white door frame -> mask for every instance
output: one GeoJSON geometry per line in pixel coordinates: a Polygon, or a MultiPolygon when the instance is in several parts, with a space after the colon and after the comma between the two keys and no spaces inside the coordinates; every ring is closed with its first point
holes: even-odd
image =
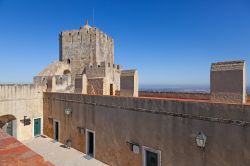
{"type": "Polygon", "coordinates": [[[87,151],[85,151],[88,156],[89,143],[88,145],[89,139],[88,133],[90,132],[93,133],[93,138],[94,136],[93,141],[93,158],[95,158],[95,131],[87,129],[86,128],[85,136],[86,134],[85,139],[85,150],[87,151]]]}
{"type": "Polygon", "coordinates": [[[161,151],[160,150],[156,150],[145,146],[142,146],[142,152],[143,166],[146,166],[146,151],[149,151],[157,154],[158,156],[158,166],[161,166],[161,151]]]}
{"type": "Polygon", "coordinates": [[[58,141],[57,139],[58,143],[60,139],[60,121],[55,119],[53,119],[53,138],[55,141],[55,123],[58,122],[58,141]]]}
{"type": "Polygon", "coordinates": [[[37,118],[32,118],[32,137],[35,137],[34,132],[34,128],[35,122],[34,124],[35,119],[41,119],[41,124],[40,128],[41,126],[40,131],[41,129],[40,133],[41,131],[40,135],[43,135],[43,117],[35,117],[37,118]]]}

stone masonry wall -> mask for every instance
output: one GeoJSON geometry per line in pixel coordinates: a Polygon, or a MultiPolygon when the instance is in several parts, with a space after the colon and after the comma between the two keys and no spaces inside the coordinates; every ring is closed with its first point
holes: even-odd
{"type": "Polygon", "coordinates": [[[207,102],[183,101],[160,99],[152,99],[125,97],[107,96],[94,96],[75,94],[44,93],[44,133],[53,139],[53,119],[60,120],[59,135],[59,141],[64,143],[68,139],[72,139],[72,147],[86,153],[85,139],[86,135],[80,132],[79,128],[88,129],[95,131],[95,158],[112,166],[129,166],[142,165],[142,146],[149,147],[161,151],[161,165],[164,166],[211,166],[243,166],[250,165],[250,146],[249,142],[250,136],[250,105],[214,103],[207,102]],[[206,147],[205,152],[198,148],[195,139],[199,131],[203,131],[207,137],[206,147]],[[140,148],[139,154],[133,153],[126,142],[133,142],[138,144],[140,148]],[[64,113],[64,108],[70,108],[73,112],[69,116],[64,113]]]}
{"type": "Polygon", "coordinates": [[[9,115],[7,114],[14,115],[16,118],[16,131],[14,131],[15,135],[18,140],[24,140],[32,138],[33,121],[33,118],[38,118],[43,117],[43,94],[42,89],[33,85],[27,84],[19,85],[21,84],[13,85],[15,84],[11,85],[0,85],[0,116],[5,115],[9,115]],[[25,125],[19,120],[23,120],[24,116],[28,116],[31,120],[31,124],[27,126],[23,126],[25,125]]]}
{"type": "Polygon", "coordinates": [[[103,89],[104,79],[102,78],[97,78],[95,79],[88,79],[87,89],[87,93],[91,95],[103,95],[103,89]]]}
{"type": "Polygon", "coordinates": [[[239,103],[245,103],[246,101],[246,75],[245,62],[243,61],[233,61],[231,62],[223,62],[213,63],[211,66],[211,76],[210,81],[211,91],[211,100],[217,102],[239,103]]]}
{"type": "Polygon", "coordinates": [[[62,32],[59,36],[60,44],[60,56],[59,60],[67,62],[70,61],[70,65],[72,69],[72,73],[75,74],[81,74],[79,70],[83,70],[86,66],[93,64],[99,64],[104,61],[113,64],[114,62],[114,43],[113,39],[109,37],[98,29],[94,27],[85,26],[80,28],[80,30],[74,30],[66,31],[62,32]]]}
{"type": "Polygon", "coordinates": [[[121,83],[120,91],[120,95],[123,96],[138,97],[138,75],[137,70],[123,70],[121,73],[120,83],[121,83]]]}

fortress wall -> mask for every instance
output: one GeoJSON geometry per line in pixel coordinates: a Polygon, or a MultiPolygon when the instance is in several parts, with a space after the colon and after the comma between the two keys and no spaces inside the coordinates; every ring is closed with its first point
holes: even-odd
{"type": "Polygon", "coordinates": [[[43,96],[42,89],[39,88],[34,85],[30,84],[15,84],[11,85],[0,85],[0,116],[6,115],[9,114],[14,115],[16,118],[16,127],[15,136],[16,136],[18,140],[23,140],[28,139],[32,137],[32,129],[33,123],[31,120],[31,124],[27,126],[23,126],[25,125],[19,120],[23,120],[25,116],[29,117],[32,121],[33,118],[42,117],[43,115],[43,96]]]}
{"type": "Polygon", "coordinates": [[[161,165],[188,166],[192,166],[196,165],[203,166],[207,165],[220,166],[244,166],[250,164],[250,145],[249,141],[250,137],[250,105],[195,102],[155,99],[135,98],[129,97],[103,96],[94,96],[75,94],[44,93],[44,133],[53,139],[53,124],[51,119],[56,119],[60,121],[60,132],[59,141],[65,143],[67,139],[71,139],[73,147],[85,153],[85,133],[79,132],[79,127],[95,131],[95,158],[112,166],[125,165],[142,165],[142,154],[141,147],[146,146],[161,151],[161,165]],[[206,148],[204,151],[197,147],[195,139],[199,131],[203,131],[207,137],[206,148]],[[140,153],[136,154],[132,152],[127,142],[133,142],[139,144],[140,148],[140,153]],[[72,115],[65,115],[64,109],[69,107],[72,111],[72,115]]]}
{"type": "Polygon", "coordinates": [[[146,91],[139,91],[139,96],[142,97],[151,97],[168,98],[172,98],[185,99],[189,99],[206,100],[210,100],[210,94],[208,93],[195,93],[179,92],[162,92],[146,91]]]}

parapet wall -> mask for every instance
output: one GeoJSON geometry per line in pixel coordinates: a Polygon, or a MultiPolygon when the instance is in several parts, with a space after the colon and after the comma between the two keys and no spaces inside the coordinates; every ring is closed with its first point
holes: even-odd
{"type": "Polygon", "coordinates": [[[39,91],[39,88],[32,84],[1,84],[0,87],[0,100],[3,101],[19,100],[26,99],[33,99],[40,98],[42,95],[42,91],[39,91]]]}
{"type": "Polygon", "coordinates": [[[46,127],[44,127],[44,133],[53,139],[53,119],[60,120],[60,130],[64,132],[60,136],[59,141],[65,143],[67,139],[72,139],[72,147],[86,153],[85,133],[80,132],[79,128],[91,130],[95,132],[95,158],[112,166],[123,165],[143,165],[142,160],[142,147],[144,146],[161,151],[161,165],[188,166],[192,166],[196,165],[203,166],[207,165],[220,166],[244,166],[250,164],[250,159],[249,155],[241,155],[250,153],[250,145],[248,141],[250,137],[250,106],[239,104],[229,104],[205,102],[168,100],[164,99],[155,99],[109,96],[95,96],[75,94],[45,93],[44,98],[44,122],[46,127]],[[199,131],[203,131],[207,138],[205,152],[197,146],[195,139],[199,131]],[[132,152],[128,142],[134,143],[140,147],[139,155],[132,152]],[[65,115],[64,109],[69,108],[73,111],[70,116],[65,115]]]}

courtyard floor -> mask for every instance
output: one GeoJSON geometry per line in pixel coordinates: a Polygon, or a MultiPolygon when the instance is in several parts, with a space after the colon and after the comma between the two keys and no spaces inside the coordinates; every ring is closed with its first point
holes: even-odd
{"type": "Polygon", "coordinates": [[[72,148],[68,149],[64,147],[61,143],[55,141],[47,137],[37,137],[30,140],[24,141],[22,143],[37,153],[44,157],[44,159],[48,161],[57,166],[107,166],[107,165],[95,159],[88,156],[83,153],[72,148]]]}

